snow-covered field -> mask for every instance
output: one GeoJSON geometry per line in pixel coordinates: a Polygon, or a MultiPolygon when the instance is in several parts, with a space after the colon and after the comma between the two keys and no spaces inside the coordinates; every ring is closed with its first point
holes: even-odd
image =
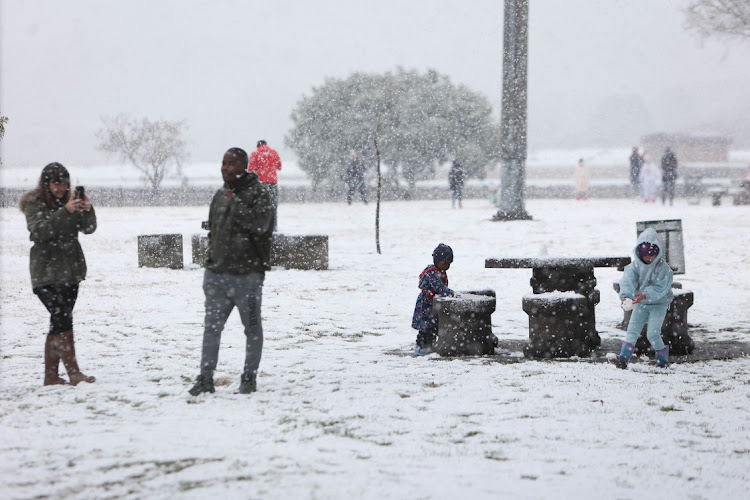
{"type": "MultiPolygon", "coordinates": [[[[452,245],[456,257],[449,274],[452,289],[494,288],[499,298],[492,331],[502,339],[525,339],[528,325],[520,300],[529,291],[530,270],[484,269],[485,257],[520,255],[629,255],[636,236],[635,221],[680,218],[683,222],[687,274],[677,278],[696,295],[690,312],[691,334],[696,340],[750,340],[750,207],[691,205],[680,199],[673,208],[625,200],[532,200],[526,205],[534,221],[498,223],[488,221],[495,209],[484,200],[468,200],[463,210],[450,210],[450,201],[386,202],[381,210],[381,256],[375,252],[374,205],[312,204],[280,206],[280,232],[329,235],[330,270],[318,272],[276,269],[266,275],[263,312],[265,343],[257,394],[237,395],[245,339],[235,312],[224,333],[215,394],[192,398],[186,392],[198,371],[203,316],[202,271],[194,266],[181,271],[137,268],[136,235],[162,232],[196,234],[208,208],[98,208],[99,230],[81,238],[89,265],[89,277],[82,285],[75,317],[79,365],[98,379],[75,387],[41,386],[47,313],[31,291],[27,268],[29,243],[22,214],[17,209],[0,209],[1,258],[0,497],[5,498],[639,498],[746,498],[750,472],[750,358],[673,365],[668,371],[618,370],[607,363],[544,361],[509,362],[514,355],[458,359],[409,356],[416,332],[409,328],[419,275],[438,241],[452,245]]],[[[623,316],[611,284],[620,277],[615,269],[596,269],[602,300],[597,307],[597,325],[603,339],[623,335],[614,326],[623,316]]]]}

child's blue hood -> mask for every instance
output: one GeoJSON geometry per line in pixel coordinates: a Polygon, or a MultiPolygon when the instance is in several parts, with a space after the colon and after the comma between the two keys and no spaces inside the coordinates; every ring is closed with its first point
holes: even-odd
{"type": "Polygon", "coordinates": [[[665,260],[663,260],[664,252],[664,248],[658,233],[652,228],[647,228],[638,237],[634,250],[634,258],[632,263],[637,271],[639,286],[641,288],[651,282],[651,276],[659,265],[667,265],[665,260]],[[638,252],[638,246],[645,242],[655,245],[659,248],[659,252],[656,258],[649,264],[642,261],[638,252]]]}
{"type": "Polygon", "coordinates": [[[657,256],[650,265],[652,266],[664,257],[664,248],[661,240],[657,232],[652,228],[647,228],[638,237],[634,250],[634,263],[636,261],[645,266],[646,265],[641,259],[638,252],[638,247],[643,243],[648,243],[655,245],[659,248],[659,252],[657,256]]]}

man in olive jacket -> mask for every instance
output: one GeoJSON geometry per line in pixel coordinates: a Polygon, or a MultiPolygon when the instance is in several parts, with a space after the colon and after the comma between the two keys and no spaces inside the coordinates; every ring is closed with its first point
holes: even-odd
{"type": "Polygon", "coordinates": [[[261,320],[262,287],[266,270],[270,269],[271,242],[275,212],[269,192],[259,181],[256,174],[247,172],[248,157],[246,152],[239,148],[231,148],[224,155],[221,169],[224,185],[214,194],[209,213],[209,241],[203,286],[205,297],[205,320],[200,368],[200,374],[190,392],[194,397],[204,392],[214,392],[213,375],[217,365],[221,333],[233,308],[237,306],[246,336],[246,348],[244,368],[240,382],[239,393],[248,394],[256,390],[256,376],[262,353],[263,335],[261,320]]]}

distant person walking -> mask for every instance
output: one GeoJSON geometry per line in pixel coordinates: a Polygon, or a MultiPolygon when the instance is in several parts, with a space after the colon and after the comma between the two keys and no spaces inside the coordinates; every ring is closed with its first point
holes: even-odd
{"type": "Polygon", "coordinates": [[[365,177],[366,165],[357,152],[352,151],[347,165],[346,176],[346,183],[348,184],[347,203],[351,205],[353,197],[356,191],[359,191],[362,201],[367,205],[367,197],[365,181],[365,177]]]}
{"type": "Polygon", "coordinates": [[[462,165],[458,160],[454,160],[451,168],[449,172],[449,184],[452,196],[452,208],[456,208],[456,201],[458,201],[458,208],[462,209],[462,194],[464,182],[464,171],[462,165]]]}
{"type": "Polygon", "coordinates": [[[665,204],[668,196],[670,205],[673,205],[676,180],[678,176],[678,161],[676,156],[669,146],[667,147],[661,159],[663,188],[662,195],[662,203],[665,204]]]}
{"type": "Polygon", "coordinates": [[[587,166],[586,166],[583,158],[581,158],[575,168],[574,177],[576,193],[576,200],[580,201],[583,200],[588,200],[588,193],[590,185],[590,174],[587,166]]]}
{"type": "Polygon", "coordinates": [[[640,154],[639,156],[638,147],[633,147],[629,162],[630,160],[630,177],[629,177],[634,196],[637,196],[641,194],[640,178],[640,174],[643,163],[643,159],[640,154]]]}
{"type": "Polygon", "coordinates": [[[659,169],[652,160],[650,154],[644,153],[643,159],[644,163],[641,169],[639,176],[642,192],[644,202],[655,202],[658,193],[659,181],[661,177],[659,169]]]}
{"type": "MultiPolygon", "coordinates": [[[[247,171],[256,173],[260,181],[269,190],[273,204],[274,210],[274,216],[277,217],[278,203],[278,182],[277,171],[281,170],[282,165],[278,152],[268,146],[266,141],[261,139],[257,143],[257,149],[250,156],[247,171]]],[[[273,225],[274,232],[276,229],[277,221],[275,217],[273,225]]]]}
{"type": "Polygon", "coordinates": [[[205,294],[205,314],[200,371],[194,386],[189,391],[194,397],[202,393],[215,391],[213,377],[218,361],[221,333],[230,314],[236,306],[243,325],[246,338],[244,367],[240,380],[239,393],[248,394],[257,390],[256,377],[261,358],[263,343],[263,333],[261,317],[262,289],[266,270],[270,270],[271,241],[273,229],[274,210],[269,191],[262,186],[256,173],[247,173],[248,155],[241,148],[231,148],[223,156],[221,171],[224,184],[215,194],[210,205],[208,223],[209,227],[207,256],[204,265],[203,289],[205,294]]]}
{"type": "Polygon", "coordinates": [[[95,378],[81,373],[77,363],[73,331],[73,310],[77,299],[80,282],[85,279],[87,271],[86,261],[78,238],[78,233],[91,234],[97,229],[96,213],[82,186],[76,189],[75,196],[71,191],[70,176],[66,168],[60,163],[51,163],[44,167],[36,188],[22,196],[19,207],[25,214],[30,238],[33,243],[30,253],[30,269],[32,289],[50,314],[49,332],[45,344],[45,362],[44,385],[61,385],[69,383],[59,376],[59,364],[62,360],[72,386],[83,382],[93,383],[95,378]]]}

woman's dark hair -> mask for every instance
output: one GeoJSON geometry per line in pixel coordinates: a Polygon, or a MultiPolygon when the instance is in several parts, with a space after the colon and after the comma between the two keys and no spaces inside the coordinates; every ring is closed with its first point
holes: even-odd
{"type": "Polygon", "coordinates": [[[70,188],[61,199],[56,198],[51,192],[48,184],[53,181],[59,183],[64,183],[70,186],[70,175],[66,168],[60,163],[54,162],[44,167],[41,174],[36,188],[26,193],[20,200],[19,207],[21,211],[25,211],[26,204],[31,197],[38,194],[45,203],[50,209],[55,210],[66,204],[70,197],[70,188]]]}

